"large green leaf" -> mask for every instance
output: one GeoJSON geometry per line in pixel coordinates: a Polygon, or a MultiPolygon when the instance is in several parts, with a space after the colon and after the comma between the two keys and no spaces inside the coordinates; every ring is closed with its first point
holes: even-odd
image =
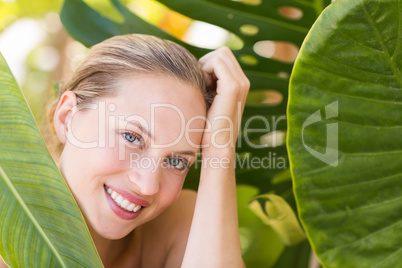
{"type": "MultiPolygon", "coordinates": [[[[283,100],[278,106],[269,106],[261,104],[247,105],[244,112],[241,134],[238,141],[238,154],[244,154],[249,153],[250,158],[245,160],[239,156],[236,176],[239,184],[246,184],[257,186],[262,194],[275,188],[279,194],[290,189],[290,183],[278,185],[271,184],[271,180],[275,174],[289,167],[286,148],[284,144],[276,147],[270,146],[262,146],[260,136],[274,130],[286,130],[286,121],[285,116],[288,91],[288,79],[285,75],[290,73],[292,69],[292,64],[260,56],[254,51],[254,45],[260,41],[284,41],[299,47],[312,24],[325,6],[329,4],[331,0],[296,0],[249,1],[258,5],[245,4],[248,1],[210,0],[159,0],[162,4],[191,18],[220,26],[235,34],[242,39],[244,45],[241,49],[234,51],[251,83],[251,91],[256,92],[270,89],[275,90],[283,95],[283,100]],[[304,15],[298,20],[290,19],[280,15],[279,8],[288,6],[299,9],[304,15]],[[258,160],[265,158],[271,165],[249,165],[252,159],[258,160]],[[242,30],[243,25],[256,26],[257,31],[252,33],[242,30]],[[251,61],[241,60],[245,58],[251,59],[251,61]],[[244,130],[247,124],[248,130],[244,130]],[[252,131],[258,129],[263,131],[252,131]]],[[[73,37],[87,46],[93,45],[115,35],[134,33],[150,34],[174,41],[186,47],[198,58],[210,50],[196,47],[186,44],[155,26],[146,22],[129,10],[118,0],[110,0],[124,18],[124,22],[120,23],[106,18],[89,6],[82,0],[65,0],[60,15],[65,28],[73,37]]],[[[185,188],[197,188],[199,175],[197,171],[193,170],[187,175],[185,188]]]]}
{"type": "Polygon", "coordinates": [[[289,129],[288,143],[296,196],[300,215],[316,253],[326,267],[400,267],[402,259],[402,111],[402,0],[337,0],[324,11],[311,30],[301,50],[291,77],[288,121],[289,129]]]}
{"type": "Polygon", "coordinates": [[[102,265],[85,224],[84,220],[65,182],[52,159],[40,135],[30,111],[20,90],[4,59],[0,53],[0,216],[0,256],[12,267],[101,267],[102,265]]]}

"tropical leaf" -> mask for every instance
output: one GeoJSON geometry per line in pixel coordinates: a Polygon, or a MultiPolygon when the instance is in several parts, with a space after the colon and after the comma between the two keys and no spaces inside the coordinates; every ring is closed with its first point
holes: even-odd
{"type": "Polygon", "coordinates": [[[279,236],[285,245],[290,246],[298,244],[306,238],[304,233],[300,226],[299,222],[294,212],[287,202],[281,197],[277,195],[271,194],[265,194],[253,198],[249,203],[249,207],[265,224],[270,226],[279,236]]]}
{"type": "MultiPolygon", "coordinates": [[[[288,77],[292,69],[293,64],[262,56],[264,52],[256,52],[255,45],[262,41],[281,41],[299,47],[312,24],[324,8],[329,4],[331,0],[305,0],[257,1],[201,0],[160,0],[159,2],[176,11],[194,19],[214,24],[224,28],[241,38],[244,44],[242,48],[234,51],[251,83],[251,92],[263,93],[267,90],[275,90],[283,100],[277,105],[263,105],[264,98],[258,97],[259,102],[247,104],[244,113],[241,133],[238,142],[237,173],[236,177],[239,184],[246,184],[257,186],[262,194],[275,189],[277,193],[281,194],[291,189],[291,183],[279,184],[271,184],[271,178],[288,167],[288,159],[285,143],[267,143],[260,137],[274,131],[286,131],[286,111],[288,84],[288,77]],[[292,8],[303,15],[296,19],[285,16],[280,12],[284,8],[292,8]],[[248,154],[249,158],[241,157],[248,154]]],[[[60,14],[63,24],[70,35],[87,46],[91,46],[115,35],[134,33],[150,34],[174,41],[184,46],[192,52],[195,56],[200,57],[211,50],[189,45],[165,32],[156,26],[149,24],[133,13],[118,0],[110,0],[124,18],[122,23],[106,18],[81,0],[65,0],[60,14]]],[[[185,187],[196,189],[198,185],[199,170],[192,170],[187,176],[185,187]]]]}
{"type": "Polygon", "coordinates": [[[123,16],[124,22],[120,23],[107,18],[100,13],[89,6],[83,0],[68,0],[64,2],[60,15],[62,21],[64,26],[71,36],[85,45],[89,47],[115,35],[134,33],[148,34],[158,36],[162,38],[171,40],[184,46],[192,50],[193,53],[197,55],[202,55],[208,52],[209,50],[194,47],[185,43],[165,32],[156,26],[148,23],[132,12],[118,0],[110,0],[113,5],[119,13],[123,16]],[[82,23],[84,19],[86,23],[82,23]]]}
{"type": "Polygon", "coordinates": [[[402,175],[402,41],[402,0],[338,0],[325,10],[312,28],[301,50],[291,77],[288,116],[289,134],[288,143],[296,196],[300,215],[315,252],[326,267],[399,267],[402,259],[402,200],[401,195],[402,175]]]}
{"type": "Polygon", "coordinates": [[[297,230],[296,235],[292,237],[287,232],[281,231],[287,227],[291,229],[300,229],[299,224],[297,220],[291,218],[295,216],[290,208],[281,197],[275,196],[279,202],[275,202],[275,206],[280,210],[284,208],[285,212],[280,214],[293,214],[293,216],[285,215],[285,217],[268,218],[265,213],[261,213],[260,219],[250,206],[249,200],[255,204],[259,199],[264,205],[272,200],[267,200],[263,197],[256,197],[259,190],[255,187],[247,185],[238,185],[237,188],[239,222],[239,227],[242,249],[242,256],[248,267],[299,268],[305,268],[309,267],[310,257],[310,246],[304,235],[297,230]],[[283,240],[293,241],[295,245],[297,240],[300,242],[303,238],[304,241],[293,246],[286,246],[283,240]],[[275,227],[279,227],[279,231],[274,228],[271,224],[265,225],[262,220],[274,222],[275,227]],[[280,224],[275,224],[275,221],[289,221],[284,224],[285,228],[281,227],[280,224]],[[288,239],[283,239],[282,235],[288,239]]]}
{"type": "Polygon", "coordinates": [[[74,267],[103,267],[98,256],[83,218],[64,180],[60,174],[41,137],[31,113],[21,92],[3,57],[0,54],[0,205],[0,254],[10,267],[74,267]]]}
{"type": "MultiPolygon", "coordinates": [[[[314,267],[319,268],[314,266],[310,263],[311,259],[311,248],[309,243],[307,239],[299,244],[290,247],[286,247],[279,258],[277,260],[272,268],[301,268],[314,267]]],[[[258,267],[264,267],[263,265],[258,267]]]]}
{"type": "MultiPolygon", "coordinates": [[[[258,189],[255,187],[247,185],[239,185],[237,188],[239,220],[239,227],[242,249],[242,256],[248,267],[271,267],[278,260],[285,248],[283,243],[275,231],[271,228],[263,223],[250,209],[247,205],[250,199],[251,199],[258,194],[258,189]]],[[[291,268],[291,266],[287,266],[287,268],[291,268]]]]}

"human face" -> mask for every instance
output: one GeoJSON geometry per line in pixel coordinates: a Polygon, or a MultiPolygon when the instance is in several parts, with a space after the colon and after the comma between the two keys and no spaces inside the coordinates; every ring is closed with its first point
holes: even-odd
{"type": "Polygon", "coordinates": [[[200,144],[205,123],[206,108],[200,90],[171,77],[148,74],[141,74],[122,79],[113,97],[98,98],[93,104],[75,107],[68,117],[67,138],[60,160],[60,169],[72,191],[87,221],[96,232],[104,238],[117,239],[124,237],[134,229],[156,217],[177,198],[181,190],[187,171],[186,166],[194,163],[200,144]]]}

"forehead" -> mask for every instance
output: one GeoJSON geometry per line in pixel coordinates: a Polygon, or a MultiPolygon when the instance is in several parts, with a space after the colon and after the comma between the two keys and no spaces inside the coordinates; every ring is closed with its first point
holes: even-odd
{"type": "Polygon", "coordinates": [[[117,108],[123,113],[129,113],[131,112],[138,113],[140,109],[143,114],[150,113],[152,107],[165,108],[165,113],[169,110],[180,110],[186,118],[196,115],[206,115],[205,104],[201,90],[176,78],[165,75],[149,74],[134,74],[134,75],[124,77],[120,79],[116,89],[116,94],[108,100],[115,103],[117,108]]]}
{"type": "Polygon", "coordinates": [[[118,116],[120,120],[140,124],[143,128],[151,133],[153,137],[161,142],[180,136],[182,132],[190,129],[200,129],[204,127],[206,112],[205,104],[201,90],[179,80],[165,75],[145,74],[122,78],[117,87],[116,94],[112,97],[106,98],[107,110],[109,115],[118,116]]]}

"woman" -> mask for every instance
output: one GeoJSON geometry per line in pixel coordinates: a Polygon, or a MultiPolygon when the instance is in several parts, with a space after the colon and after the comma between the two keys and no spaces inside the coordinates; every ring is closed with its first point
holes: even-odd
{"type": "Polygon", "coordinates": [[[198,62],[188,51],[174,43],[145,35],[127,35],[114,37],[94,46],[69,81],[64,86],[52,112],[55,132],[62,145],[59,167],[82,211],[101,259],[106,267],[243,267],[238,230],[234,165],[236,141],[249,83],[229,48],[224,47],[205,55],[198,62]],[[198,193],[181,189],[189,167],[197,162],[197,154],[201,150],[202,159],[200,183],[198,193]]]}

